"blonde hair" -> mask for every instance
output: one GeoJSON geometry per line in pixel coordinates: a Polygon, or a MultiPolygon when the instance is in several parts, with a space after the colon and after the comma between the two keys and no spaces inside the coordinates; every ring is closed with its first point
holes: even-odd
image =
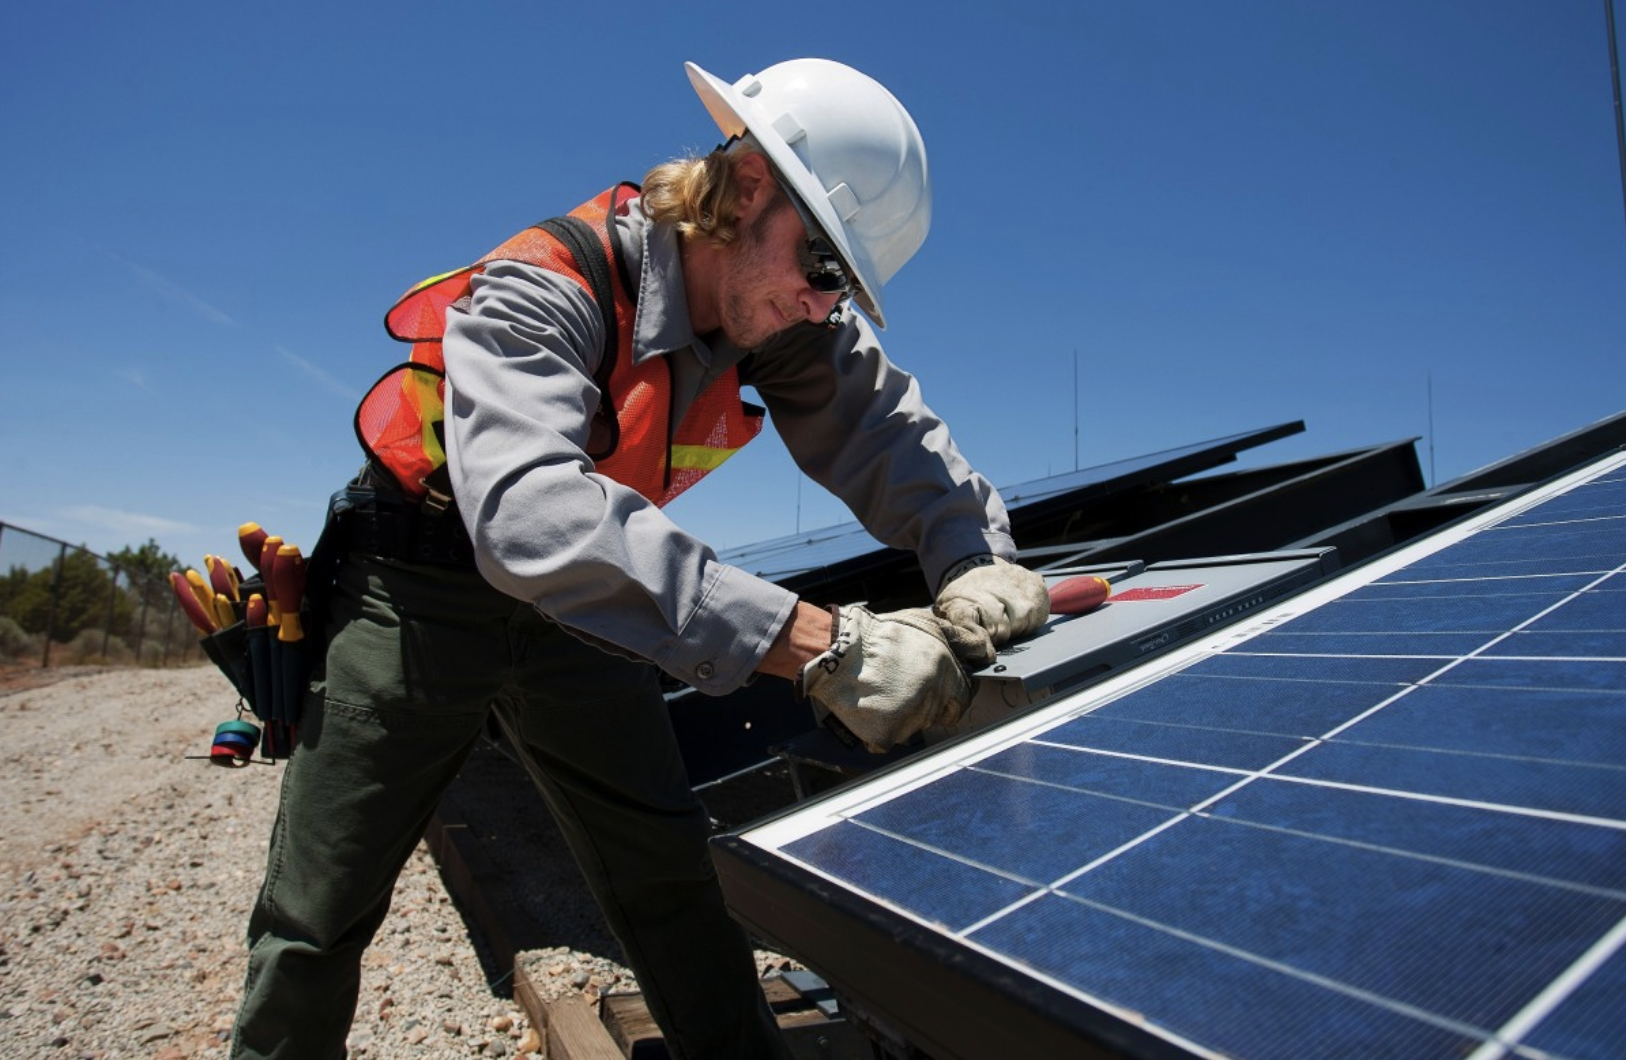
{"type": "Polygon", "coordinates": [[[720,245],[732,243],[739,237],[738,216],[738,189],[735,177],[735,161],[747,153],[757,153],[752,146],[736,142],[731,149],[719,148],[702,157],[691,157],[662,163],[649,170],[642,183],[641,209],[653,222],[673,224],[682,236],[703,238],[720,245]]]}

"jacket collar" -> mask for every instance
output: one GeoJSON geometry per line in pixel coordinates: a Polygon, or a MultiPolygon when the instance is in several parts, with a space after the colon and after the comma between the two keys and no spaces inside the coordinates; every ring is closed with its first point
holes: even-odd
{"type": "Polygon", "coordinates": [[[694,333],[688,312],[678,233],[671,225],[651,223],[636,206],[620,222],[624,247],[639,260],[631,262],[639,286],[632,340],[632,357],[635,364],[691,347],[703,365],[711,362],[711,350],[694,333]]]}

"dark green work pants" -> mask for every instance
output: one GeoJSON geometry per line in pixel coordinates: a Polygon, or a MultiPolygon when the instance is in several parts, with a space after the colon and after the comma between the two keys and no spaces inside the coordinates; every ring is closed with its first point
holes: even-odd
{"type": "Polygon", "coordinates": [[[262,889],[249,924],[250,961],[231,1057],[328,1060],[340,1059],[357,1001],[362,954],[386,915],[394,882],[493,710],[550,807],[617,938],[675,1057],[782,1057],[787,1055],[761,994],[747,936],[726,914],[707,848],[708,816],[688,784],[653,668],[590,647],[484,583],[475,572],[349,557],[343,561],[331,604],[326,667],[307,697],[296,751],[288,762],[262,889]]]}

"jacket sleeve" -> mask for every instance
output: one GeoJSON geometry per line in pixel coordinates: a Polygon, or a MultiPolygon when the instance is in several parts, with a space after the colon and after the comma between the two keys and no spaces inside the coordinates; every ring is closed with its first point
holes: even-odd
{"type": "Polygon", "coordinates": [[[1004,503],[990,483],[972,469],[955,445],[945,424],[925,404],[915,378],[886,359],[867,320],[851,312],[843,326],[833,331],[811,325],[785,334],[750,359],[749,380],[769,407],[775,426],[798,465],[819,484],[839,497],[873,536],[886,545],[916,551],[930,590],[934,592],[947,569],[966,556],[985,552],[1012,559],[1016,552],[1004,503]]]}
{"type": "Polygon", "coordinates": [[[748,681],[797,601],[792,593],[720,561],[708,546],[683,532],[637,492],[595,472],[583,449],[598,392],[591,378],[602,347],[602,320],[590,296],[569,279],[522,263],[494,262],[474,279],[469,307],[448,312],[446,335],[448,465],[460,512],[471,534],[481,575],[497,589],[525,601],[563,625],[647,659],[706,693],[725,694],[748,681]]]}

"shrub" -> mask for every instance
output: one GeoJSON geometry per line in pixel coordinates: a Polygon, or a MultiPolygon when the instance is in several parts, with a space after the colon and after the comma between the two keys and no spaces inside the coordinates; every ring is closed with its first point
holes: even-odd
{"type": "Polygon", "coordinates": [[[41,659],[43,646],[40,636],[28,633],[15,619],[9,616],[0,616],[0,662],[14,663],[19,662],[31,662],[36,663],[41,659]]]}

